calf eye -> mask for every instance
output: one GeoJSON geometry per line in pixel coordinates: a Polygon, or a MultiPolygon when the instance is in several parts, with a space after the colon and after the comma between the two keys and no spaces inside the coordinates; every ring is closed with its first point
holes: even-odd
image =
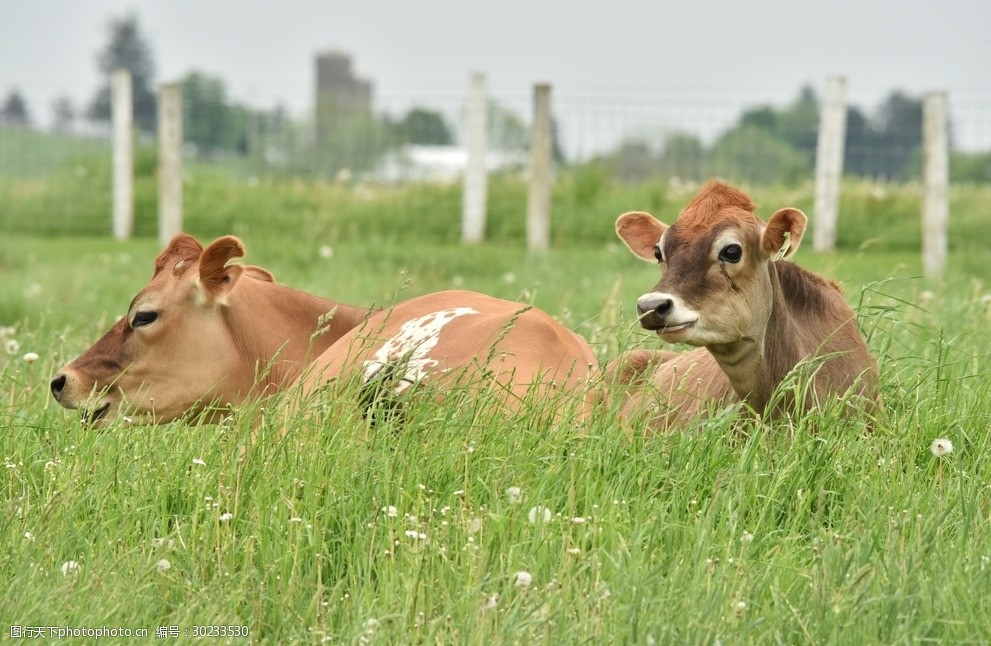
{"type": "Polygon", "coordinates": [[[148,325],[154,322],[158,317],[158,312],[153,310],[146,310],[144,311],[140,311],[136,313],[132,321],[132,328],[136,328],[148,325]]]}
{"type": "Polygon", "coordinates": [[[659,263],[664,261],[663,254],[660,245],[654,245],[654,255],[659,263]]]}
{"type": "Polygon", "coordinates": [[[740,245],[736,244],[729,244],[720,251],[718,258],[719,260],[735,264],[741,260],[742,256],[742,249],[740,245]]]}

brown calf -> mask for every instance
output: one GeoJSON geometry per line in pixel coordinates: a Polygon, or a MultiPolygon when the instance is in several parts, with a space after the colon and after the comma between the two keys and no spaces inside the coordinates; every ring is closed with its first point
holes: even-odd
{"type": "Polygon", "coordinates": [[[607,368],[607,379],[632,386],[621,413],[627,417],[650,410],[653,428],[661,430],[680,425],[700,415],[713,402],[744,401],[758,412],[779,412],[767,409],[777,386],[802,361],[810,359],[822,362],[812,377],[804,407],[811,407],[824,397],[852,391],[873,398],[878,368],[856,326],[855,316],[836,285],[787,261],[799,247],[808,219],[801,211],[789,207],[776,211],[766,224],[754,215],[755,207],[745,192],[723,183],[710,181],[686,207],[670,228],[647,213],[631,212],[617,218],[617,234],[638,257],[659,264],[664,274],[654,290],[638,298],[637,307],[640,323],[666,341],[699,347],[686,353],[634,350],[613,361],[607,368]]]}
{"type": "Polygon", "coordinates": [[[101,425],[123,414],[136,423],[162,423],[190,414],[211,422],[233,405],[287,388],[306,374],[305,391],[352,370],[367,382],[386,374],[398,373],[397,392],[425,379],[447,383],[454,380],[495,389],[502,402],[514,408],[526,392],[548,388],[585,395],[587,382],[598,370],[595,355],[585,341],[536,308],[465,291],[442,292],[416,298],[377,313],[319,298],[275,283],[269,271],[234,262],[245,254],[241,241],[227,235],[204,248],[189,235],[180,235],[157,257],[152,281],[135,296],[126,315],[102,339],[55,375],[50,386],[55,399],[65,407],[82,409],[84,420],[101,425]]]}

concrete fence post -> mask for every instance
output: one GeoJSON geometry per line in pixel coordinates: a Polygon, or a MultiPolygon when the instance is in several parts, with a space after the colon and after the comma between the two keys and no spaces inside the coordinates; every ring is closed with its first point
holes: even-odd
{"type": "Polygon", "coordinates": [[[827,79],[825,94],[821,105],[816,155],[813,249],[818,252],[832,251],[835,247],[837,235],[837,223],[839,207],[846,131],[846,79],[842,76],[835,76],[827,79]]]}
{"type": "Polygon", "coordinates": [[[470,76],[468,97],[466,109],[466,164],[464,177],[462,215],[463,239],[464,243],[478,243],[484,240],[487,215],[486,211],[487,191],[487,169],[486,165],[487,141],[488,102],[486,77],[484,73],[475,73],[470,76]]]}
{"type": "Polygon", "coordinates": [[[549,247],[550,231],[551,193],[553,179],[552,168],[551,110],[550,106],[551,88],[550,84],[535,84],[533,90],[533,123],[531,137],[531,152],[530,177],[527,218],[527,242],[529,251],[543,251],[549,247]]]}
{"type": "Polygon", "coordinates": [[[182,148],[183,144],[182,117],[182,87],[180,83],[162,84],[159,89],[158,112],[158,176],[159,181],[158,212],[159,220],[158,224],[159,240],[163,247],[177,234],[182,230],[183,215],[182,200],[182,148]]]}
{"type": "Polygon", "coordinates": [[[948,251],[947,231],[949,214],[948,203],[949,165],[948,100],[946,92],[934,92],[925,95],[923,105],[923,156],[924,160],[923,177],[922,240],[923,269],[926,276],[937,278],[942,276],[946,263],[948,251]]]}
{"type": "Polygon", "coordinates": [[[134,208],[133,173],[133,117],[132,80],[130,72],[125,69],[118,69],[113,73],[111,86],[112,120],[113,209],[112,216],[112,228],[114,237],[118,240],[128,240],[133,232],[134,208]]]}

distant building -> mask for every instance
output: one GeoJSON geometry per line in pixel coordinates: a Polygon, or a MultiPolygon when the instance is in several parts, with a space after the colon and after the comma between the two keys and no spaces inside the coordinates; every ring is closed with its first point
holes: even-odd
{"type": "Polygon", "coordinates": [[[371,110],[372,84],[369,80],[355,76],[350,56],[337,50],[317,54],[316,63],[315,121],[318,172],[333,174],[342,169],[361,170],[369,164],[374,146],[375,129],[371,110]]]}

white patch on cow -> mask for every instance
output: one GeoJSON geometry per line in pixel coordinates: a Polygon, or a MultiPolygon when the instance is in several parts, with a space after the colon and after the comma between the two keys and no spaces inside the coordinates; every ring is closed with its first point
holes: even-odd
{"type": "Polygon", "coordinates": [[[438,365],[438,361],[429,356],[430,351],[438,344],[441,332],[445,326],[458,317],[471,314],[478,314],[478,310],[468,307],[459,307],[435,312],[404,322],[397,334],[386,341],[375,353],[371,360],[364,361],[364,377],[366,381],[372,378],[390,362],[401,362],[405,370],[396,389],[396,393],[401,393],[411,385],[426,377],[430,369],[438,365]]]}

